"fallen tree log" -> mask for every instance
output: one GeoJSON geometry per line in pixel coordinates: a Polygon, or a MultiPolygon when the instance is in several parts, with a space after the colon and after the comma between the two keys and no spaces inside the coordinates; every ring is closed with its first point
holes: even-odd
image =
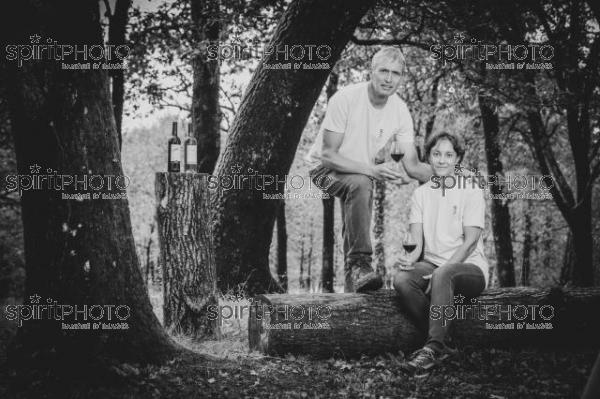
{"type": "MultiPolygon", "coordinates": [[[[394,290],[382,290],[371,294],[278,294],[257,296],[253,301],[250,311],[248,331],[250,348],[270,355],[305,354],[320,358],[335,357],[352,357],[411,351],[423,344],[426,335],[419,331],[404,311],[394,290]]],[[[505,347],[536,345],[585,345],[591,347],[599,347],[600,321],[597,315],[600,308],[600,288],[572,289],[538,289],[527,287],[486,290],[481,296],[472,300],[456,297],[454,306],[443,309],[432,309],[430,316],[444,318],[452,321],[450,335],[454,344],[460,347],[467,345],[505,347]]]]}

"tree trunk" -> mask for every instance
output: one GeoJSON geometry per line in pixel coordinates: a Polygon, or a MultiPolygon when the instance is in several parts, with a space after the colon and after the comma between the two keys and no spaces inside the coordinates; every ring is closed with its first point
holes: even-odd
{"type": "Polygon", "coordinates": [[[585,287],[594,285],[594,269],[592,265],[593,251],[592,218],[591,207],[591,191],[585,194],[584,193],[582,198],[577,198],[581,201],[573,210],[573,219],[569,223],[572,234],[572,245],[574,258],[572,272],[569,279],[577,286],[585,287]],[[591,262],[587,266],[585,262],[591,262]]]}
{"type": "MultiPolygon", "coordinates": [[[[128,12],[131,5],[131,0],[116,0],[113,13],[110,18],[108,43],[115,46],[125,44],[126,29],[128,20],[128,12]]],[[[124,97],[124,69],[113,69],[109,71],[112,79],[112,94],[113,109],[118,137],[119,149],[121,149],[122,141],[122,124],[124,97]]]]}
{"type": "MultiPolygon", "coordinates": [[[[572,236],[572,263],[563,265],[565,270],[571,268],[571,272],[567,274],[568,280],[578,286],[589,286],[594,284],[592,259],[593,255],[591,200],[591,188],[593,181],[590,169],[591,161],[587,151],[591,145],[589,134],[589,121],[580,120],[577,109],[582,108],[582,115],[589,111],[581,104],[569,104],[567,108],[567,124],[569,137],[575,168],[575,174],[577,186],[574,194],[554,155],[550,140],[541,118],[539,109],[535,108],[528,111],[527,115],[531,136],[529,144],[543,174],[552,176],[554,183],[550,189],[553,199],[569,226],[572,236]]],[[[535,88],[533,76],[528,75],[529,90],[535,97],[535,88]]],[[[565,252],[571,252],[571,248],[567,248],[565,252]]]]}
{"type": "MultiPolygon", "coordinates": [[[[287,70],[264,68],[267,64],[272,65],[283,64],[281,52],[273,51],[259,66],[250,82],[228,136],[228,140],[216,173],[219,178],[231,177],[231,171],[239,173],[238,167],[250,174],[268,175],[275,180],[283,178],[289,170],[302,132],[315,102],[329,73],[328,69],[287,70]]],[[[285,184],[273,183],[261,190],[218,190],[214,208],[216,217],[215,236],[217,269],[220,289],[236,288],[240,284],[247,282],[247,291],[251,293],[281,290],[269,272],[268,257],[277,204],[262,199],[263,194],[282,194],[285,184]]],[[[285,45],[291,46],[301,43],[330,47],[330,56],[325,60],[318,60],[314,53],[311,61],[306,54],[301,64],[328,63],[330,67],[334,65],[358,22],[375,1],[348,1],[336,0],[325,2],[315,0],[297,1],[292,2],[282,17],[270,44],[283,51],[285,45]],[[305,29],[310,25],[316,29],[305,29]]],[[[325,57],[328,52],[322,52],[321,56],[325,57]]]]}
{"type": "Polygon", "coordinates": [[[146,247],[145,248],[145,266],[144,268],[145,276],[144,280],[146,285],[150,283],[154,282],[154,263],[151,257],[153,241],[153,234],[155,227],[155,223],[151,223],[150,228],[150,232],[146,247]],[[150,281],[150,275],[152,279],[150,281]]]}
{"type": "MultiPolygon", "coordinates": [[[[573,244],[573,235],[570,229],[567,233],[563,255],[561,270],[560,281],[563,285],[568,283],[571,279],[573,272],[574,268],[574,264],[575,258],[573,244]]],[[[549,253],[552,253],[550,248],[548,249],[549,253]]]]}
{"type": "Polygon", "coordinates": [[[334,291],[334,245],[335,241],[334,236],[334,227],[335,197],[322,198],[323,210],[323,239],[322,262],[322,271],[321,275],[322,287],[322,292],[333,293],[334,291]]]}
{"type": "MultiPolygon", "coordinates": [[[[220,133],[221,113],[219,103],[220,77],[219,61],[207,59],[205,52],[197,52],[192,60],[193,76],[192,103],[192,129],[197,142],[198,172],[213,173],[220,149],[220,133]]],[[[204,42],[217,42],[220,38],[221,27],[220,12],[220,0],[209,0],[205,1],[191,1],[191,10],[194,41],[199,45],[204,42]]]]}
{"type": "MultiPolygon", "coordinates": [[[[322,198],[323,212],[323,237],[322,264],[321,279],[323,292],[334,293],[334,279],[335,275],[334,270],[334,250],[335,240],[334,235],[335,197],[322,198]]],[[[332,70],[327,82],[326,93],[328,100],[334,95],[337,90],[338,82],[338,74],[332,70]]]]}
{"type": "MultiPolygon", "coordinates": [[[[92,365],[116,360],[141,363],[164,359],[172,353],[174,346],[155,317],[143,281],[133,239],[127,198],[120,197],[129,182],[123,176],[107,72],[100,70],[62,70],[60,62],[52,60],[32,61],[20,67],[11,65],[7,82],[9,103],[19,174],[24,175],[59,174],[83,180],[88,175],[90,184],[65,185],[61,192],[44,184],[41,189],[22,191],[22,210],[27,278],[25,296],[33,304],[40,301],[83,306],[120,306],[128,328],[118,331],[100,329],[88,334],[84,331],[64,329],[59,321],[51,319],[26,320],[19,330],[13,360],[27,367],[71,367],[75,371],[87,372],[92,365]],[[62,194],[113,194],[117,198],[63,199],[62,194]]],[[[29,22],[12,31],[11,43],[20,43],[34,31],[61,43],[72,43],[74,37],[81,43],[103,45],[99,19],[99,8],[96,2],[72,0],[55,3],[25,1],[13,4],[17,9],[9,14],[29,22]]],[[[101,321],[114,323],[116,314],[105,311],[101,321]]],[[[76,315],[63,315],[63,323],[71,323],[76,315]]]]}
{"type": "MultiPolygon", "coordinates": [[[[512,242],[509,238],[511,237],[511,228],[510,213],[507,201],[492,200],[491,204],[492,222],[492,226],[497,263],[496,270],[500,287],[515,286],[515,277],[512,242]]],[[[499,127],[498,113],[493,109],[493,103],[483,95],[479,94],[479,103],[485,140],[485,149],[487,161],[488,175],[502,177],[504,176],[503,167],[500,158],[499,127]]],[[[501,185],[492,185],[490,189],[491,193],[496,195],[501,193],[502,189],[501,185]]]]}
{"type": "Polygon", "coordinates": [[[375,192],[374,199],[375,203],[374,228],[375,248],[374,253],[376,268],[376,272],[385,280],[386,275],[385,256],[384,242],[385,222],[385,197],[386,183],[383,181],[376,181],[375,186],[375,192]]]}
{"type": "Polygon", "coordinates": [[[208,175],[192,173],[160,173],[156,174],[155,188],[157,205],[156,215],[158,230],[161,267],[163,271],[163,308],[164,324],[166,328],[178,334],[190,335],[197,339],[219,337],[219,332],[216,318],[212,320],[208,317],[208,307],[217,305],[216,276],[213,253],[212,234],[209,219],[209,204],[208,175]]]}
{"type": "Polygon", "coordinates": [[[311,221],[310,225],[309,244],[309,248],[307,256],[307,274],[305,286],[307,288],[308,292],[311,292],[312,280],[312,269],[313,247],[313,241],[314,237],[313,228],[312,218],[311,221]]]}
{"type": "MultiPolygon", "coordinates": [[[[249,346],[266,354],[306,354],[321,358],[336,357],[355,357],[395,353],[399,350],[410,351],[422,345],[426,338],[403,312],[396,293],[392,290],[381,290],[371,294],[260,295],[251,310],[249,320],[249,346]]],[[[484,347],[511,347],[527,345],[596,345],[597,337],[600,332],[600,320],[594,316],[600,303],[600,288],[564,290],[521,287],[486,290],[477,300],[482,317],[465,317],[467,306],[473,306],[473,302],[463,302],[455,313],[445,310],[448,318],[457,318],[451,325],[451,336],[456,344],[484,347]],[[530,328],[537,324],[538,329],[526,328],[518,329],[517,322],[528,323],[530,328]],[[543,329],[538,323],[551,323],[552,329],[543,329]],[[506,328],[490,328],[504,324],[506,328]]]]}
{"type": "Polygon", "coordinates": [[[593,367],[591,371],[582,395],[581,399],[592,399],[600,397],[600,353],[597,357],[593,367]]]}
{"type": "Polygon", "coordinates": [[[277,216],[277,272],[279,283],[284,291],[286,293],[288,289],[287,260],[287,228],[286,223],[285,200],[281,200],[277,216]]]}
{"type": "Polygon", "coordinates": [[[301,239],[300,257],[299,262],[299,287],[302,288],[304,287],[304,275],[303,277],[304,271],[304,256],[305,249],[304,251],[305,246],[304,239],[304,234],[302,234],[301,239]]]}
{"type": "MultiPolygon", "coordinates": [[[[207,59],[205,52],[199,52],[192,58],[192,66],[194,74],[194,79],[192,91],[192,128],[198,144],[198,171],[204,173],[212,173],[215,167],[221,146],[221,109],[219,105],[220,76],[219,61],[207,59]]],[[[191,1],[193,33],[196,43],[217,42],[220,38],[221,28],[220,9],[220,0],[209,0],[207,1],[191,1]]]]}
{"type": "Polygon", "coordinates": [[[427,142],[431,137],[433,130],[433,128],[437,114],[437,110],[439,87],[439,83],[442,78],[445,75],[441,74],[434,79],[432,83],[431,96],[430,107],[432,108],[430,117],[427,120],[425,128],[425,134],[423,142],[427,142]]]}
{"type": "Polygon", "coordinates": [[[521,286],[530,286],[530,268],[532,245],[532,222],[531,213],[532,211],[531,200],[527,200],[527,206],[524,212],[524,237],[523,241],[521,275],[521,286]]]}

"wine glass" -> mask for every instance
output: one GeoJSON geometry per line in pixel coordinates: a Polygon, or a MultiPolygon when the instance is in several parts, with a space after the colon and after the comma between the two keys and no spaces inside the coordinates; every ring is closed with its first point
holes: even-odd
{"type": "Polygon", "coordinates": [[[400,144],[395,138],[394,140],[391,147],[391,158],[397,163],[399,163],[402,159],[404,155],[400,146],[400,144]]]}
{"type": "MultiPolygon", "coordinates": [[[[415,250],[417,245],[415,240],[410,232],[406,232],[402,241],[402,245],[407,257],[407,259],[414,250],[415,250]]],[[[409,268],[405,267],[405,270],[415,269],[412,265],[409,268]]]]}

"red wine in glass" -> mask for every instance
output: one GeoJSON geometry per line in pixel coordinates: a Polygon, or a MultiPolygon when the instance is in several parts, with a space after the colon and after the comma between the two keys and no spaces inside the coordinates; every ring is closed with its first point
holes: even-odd
{"type": "Polygon", "coordinates": [[[404,154],[402,153],[393,152],[392,154],[391,152],[391,158],[396,162],[398,162],[403,158],[404,154]]]}
{"type": "Polygon", "coordinates": [[[403,243],[403,247],[406,252],[410,253],[415,250],[416,246],[416,244],[412,243],[403,243]]]}
{"type": "Polygon", "coordinates": [[[396,162],[398,162],[403,158],[404,154],[399,143],[395,138],[394,140],[391,149],[391,158],[396,162]]]}

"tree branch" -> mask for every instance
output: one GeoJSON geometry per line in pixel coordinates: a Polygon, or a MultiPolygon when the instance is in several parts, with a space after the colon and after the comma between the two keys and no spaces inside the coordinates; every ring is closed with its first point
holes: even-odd
{"type": "Polygon", "coordinates": [[[417,47],[425,50],[429,50],[430,46],[426,44],[419,42],[406,39],[412,34],[407,34],[405,37],[396,39],[360,39],[353,35],[350,40],[354,44],[367,46],[380,45],[386,46],[403,45],[409,45],[417,47]]]}
{"type": "Polygon", "coordinates": [[[109,0],[104,0],[104,3],[106,8],[105,17],[107,17],[109,20],[112,16],[112,14],[110,5],[109,0]]]}

